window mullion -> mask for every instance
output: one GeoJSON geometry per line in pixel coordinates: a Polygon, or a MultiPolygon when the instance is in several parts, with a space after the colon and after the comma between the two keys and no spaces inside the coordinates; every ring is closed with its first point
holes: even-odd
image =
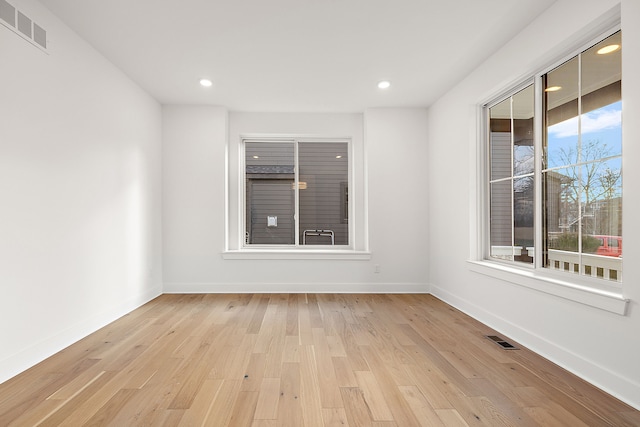
{"type": "Polygon", "coordinates": [[[514,190],[514,169],[515,129],[515,124],[513,107],[514,99],[513,94],[510,98],[510,126],[511,130],[510,135],[510,173],[511,177],[510,182],[511,221],[511,237],[512,257],[512,261],[515,261],[516,254],[515,253],[515,216],[514,209],[515,211],[514,190]]]}
{"type": "MultiPolygon", "coordinates": [[[[491,150],[489,144],[481,144],[481,163],[478,168],[482,173],[481,185],[478,186],[479,200],[482,200],[482,216],[479,229],[479,235],[482,240],[482,244],[479,248],[479,254],[481,259],[489,259],[491,255],[491,249],[490,232],[491,228],[490,221],[491,191],[491,174],[490,170],[491,164],[491,150]]],[[[484,106],[482,114],[482,133],[483,137],[482,141],[490,141],[491,137],[490,120],[490,108],[484,106]]]]}
{"type": "Polygon", "coordinates": [[[542,207],[543,201],[543,193],[542,189],[543,181],[542,177],[543,163],[543,141],[545,130],[545,124],[543,118],[544,110],[543,93],[543,80],[541,76],[534,81],[534,154],[535,161],[534,164],[534,268],[541,268],[543,265],[542,254],[543,256],[543,235],[546,231],[543,225],[543,211],[542,207]]]}
{"type": "Polygon", "coordinates": [[[238,186],[240,190],[240,195],[239,200],[241,207],[238,213],[239,224],[242,224],[241,231],[239,247],[243,247],[248,245],[248,226],[246,218],[247,218],[247,193],[246,160],[246,141],[241,139],[241,151],[242,155],[239,156],[239,173],[240,185],[238,186]]]}
{"type": "MultiPolygon", "coordinates": [[[[583,208],[586,209],[586,203],[583,207],[582,198],[583,200],[583,166],[575,166],[578,167],[578,181],[579,179],[578,192],[578,234],[577,238],[578,244],[577,252],[578,251],[579,268],[580,274],[584,273],[582,244],[583,226],[584,215],[586,211],[583,214],[583,208]]],[[[582,54],[578,54],[577,97],[577,124],[578,128],[577,143],[577,164],[580,165],[582,162],[582,54]]]]}
{"type": "Polygon", "coordinates": [[[297,139],[294,143],[294,243],[296,247],[300,246],[299,235],[300,237],[299,222],[299,186],[299,142],[297,139]]]}

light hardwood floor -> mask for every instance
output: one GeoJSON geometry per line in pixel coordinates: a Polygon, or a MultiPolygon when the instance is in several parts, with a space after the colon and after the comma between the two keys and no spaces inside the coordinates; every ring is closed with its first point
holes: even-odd
{"type": "Polygon", "coordinates": [[[0,386],[0,426],[157,426],[329,426],[640,426],[640,413],[526,349],[505,350],[484,336],[497,333],[430,295],[259,294],[207,295],[163,295],[0,386]]]}

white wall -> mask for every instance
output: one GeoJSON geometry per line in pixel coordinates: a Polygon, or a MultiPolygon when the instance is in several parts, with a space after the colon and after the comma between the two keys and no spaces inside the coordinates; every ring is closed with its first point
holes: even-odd
{"type": "MultiPolygon", "coordinates": [[[[560,55],[595,28],[620,3],[615,0],[560,0],[429,109],[429,178],[430,222],[430,282],[434,294],[640,409],[640,311],[637,302],[640,298],[640,265],[636,262],[624,262],[624,295],[632,301],[625,317],[472,272],[467,262],[473,241],[475,217],[475,157],[477,106],[525,75],[530,75],[558,59],[560,55]]],[[[640,250],[634,242],[640,241],[640,224],[634,219],[640,206],[640,172],[636,166],[640,153],[640,122],[632,118],[640,116],[640,83],[636,76],[640,75],[640,3],[635,0],[622,0],[623,45],[624,159],[624,218],[625,260],[640,260],[640,250]]]]}
{"type": "Polygon", "coordinates": [[[49,47],[47,55],[5,27],[0,25],[0,80],[2,88],[0,102],[0,383],[161,293],[160,176],[161,111],[159,105],[37,2],[25,0],[15,3],[20,10],[48,31],[49,47]]]}
{"type": "MultiPolygon", "coordinates": [[[[241,292],[264,291],[301,292],[327,291],[362,292],[424,292],[427,269],[420,256],[426,246],[426,201],[421,198],[417,201],[411,186],[426,182],[425,160],[426,156],[426,110],[370,110],[364,119],[362,114],[294,114],[230,113],[228,122],[225,109],[212,107],[166,106],[163,111],[163,184],[164,292],[241,292]],[[365,183],[367,172],[371,199],[368,219],[371,260],[282,260],[222,259],[225,248],[225,156],[227,133],[229,141],[230,174],[237,176],[237,149],[240,135],[267,133],[353,137],[355,151],[364,153],[366,164],[356,162],[356,178],[365,183]],[[408,230],[399,229],[398,224],[417,224],[408,230]],[[375,265],[379,265],[381,273],[374,273],[375,265]]],[[[230,217],[230,246],[237,245],[237,210],[230,217]]],[[[237,185],[229,185],[233,210],[237,203],[237,185]]],[[[363,236],[358,236],[358,249],[367,249],[363,236]]],[[[361,210],[356,218],[363,222],[368,220],[361,210]]]]}
{"type": "Polygon", "coordinates": [[[166,290],[173,290],[172,282],[191,283],[201,283],[216,282],[220,271],[220,254],[224,248],[225,234],[225,149],[228,130],[228,114],[225,108],[202,106],[163,106],[163,195],[162,199],[163,275],[166,290]]]}
{"type": "MultiPolygon", "coordinates": [[[[370,244],[373,253],[372,264],[381,266],[381,275],[391,281],[413,281],[422,284],[428,276],[428,263],[424,262],[427,253],[430,236],[428,232],[428,198],[424,196],[424,190],[428,187],[427,118],[426,109],[368,109],[365,114],[365,139],[367,144],[369,203],[369,228],[370,244]]],[[[428,286],[423,290],[428,293],[428,286]]]]}

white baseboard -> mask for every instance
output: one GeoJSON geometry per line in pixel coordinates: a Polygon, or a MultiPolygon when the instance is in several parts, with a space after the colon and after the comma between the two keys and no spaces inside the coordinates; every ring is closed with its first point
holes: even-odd
{"type": "Polygon", "coordinates": [[[424,294],[429,293],[429,287],[423,283],[399,283],[395,284],[387,283],[293,283],[289,284],[283,283],[236,283],[232,284],[210,283],[175,283],[164,283],[164,293],[287,293],[409,293],[424,294]]]}
{"type": "Polygon", "coordinates": [[[640,384],[629,378],[624,377],[586,359],[580,355],[576,354],[565,348],[525,329],[480,307],[441,288],[432,284],[429,288],[432,294],[443,301],[506,336],[511,338],[531,350],[574,374],[620,400],[640,410],[640,384]]]}
{"type": "Polygon", "coordinates": [[[20,350],[12,356],[0,361],[0,384],[28,369],[67,347],[146,303],[162,294],[161,286],[157,286],[104,311],[81,321],[27,348],[20,350]]]}

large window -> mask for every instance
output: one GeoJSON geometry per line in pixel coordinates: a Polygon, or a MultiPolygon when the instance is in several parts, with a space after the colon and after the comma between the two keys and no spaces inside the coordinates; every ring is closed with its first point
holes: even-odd
{"type": "Polygon", "coordinates": [[[488,166],[488,257],[493,260],[553,270],[615,282],[622,281],[622,170],[621,33],[617,32],[565,61],[560,65],[534,78],[532,83],[522,86],[487,106],[488,134],[487,140],[488,166]]]}
{"type": "Polygon", "coordinates": [[[267,140],[244,140],[245,189],[244,194],[245,246],[269,245],[284,246],[349,246],[349,141],[267,140]]]}

